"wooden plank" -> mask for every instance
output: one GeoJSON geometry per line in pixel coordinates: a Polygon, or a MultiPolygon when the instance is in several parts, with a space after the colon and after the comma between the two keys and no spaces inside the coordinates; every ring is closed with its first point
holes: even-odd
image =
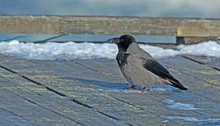
{"type": "MultiPolygon", "coordinates": [[[[161,93],[158,97],[158,94],[154,94],[157,96],[156,98],[160,97],[160,100],[164,100],[172,98],[174,100],[183,102],[183,103],[187,101],[196,105],[199,104],[195,102],[195,99],[201,99],[201,95],[199,94],[194,94],[196,93],[189,91],[191,92],[174,92],[166,94],[161,96],[161,93]]],[[[139,103],[138,105],[143,107],[143,108],[147,106],[153,102],[153,100],[149,100],[148,102],[149,97],[148,96],[145,100],[144,98],[140,96],[134,98],[130,98],[133,97],[125,93],[125,95],[128,101],[126,102],[136,104],[137,102],[139,103]],[[140,100],[141,99],[143,100],[140,100]]],[[[202,94],[206,94],[205,91],[203,92],[202,88],[207,89],[207,94],[209,94],[209,97],[215,97],[214,99],[219,98],[214,96],[216,96],[220,95],[218,92],[218,88],[214,87],[216,89],[209,88],[205,88],[207,87],[207,83],[196,78],[192,81],[194,81],[201,84],[201,83],[204,85],[201,85],[201,90],[198,91],[202,94]],[[210,95],[210,92],[214,93],[212,94],[214,95],[210,95]]],[[[188,64],[189,66],[190,64],[192,68],[194,68],[198,69],[198,72],[201,69],[208,70],[210,70],[206,72],[210,72],[213,70],[208,68],[204,69],[202,66],[194,67],[199,64],[196,64],[196,62],[193,66],[190,61],[188,64]]],[[[168,59],[163,59],[159,61],[163,61],[162,63],[162,65],[164,61],[168,62],[168,63],[170,67],[174,65],[175,61],[179,58],[173,58],[173,60],[168,59]],[[173,61],[173,64],[172,62],[173,61]]],[[[187,79],[185,78],[190,78],[189,74],[188,77],[183,75],[179,73],[181,72],[175,72],[174,75],[179,74],[179,78],[187,81],[187,79]]],[[[113,93],[111,94],[118,97],[116,98],[123,98],[124,100],[124,97],[120,97],[124,94],[119,94],[113,93]]],[[[183,63],[181,64],[180,62],[178,66],[180,66],[186,63],[184,59],[181,58],[179,60],[183,63]]],[[[208,113],[198,112],[199,113],[203,115],[203,116],[208,115],[208,113]]],[[[98,63],[104,67],[105,69],[105,65],[107,64],[98,63]]],[[[215,104],[220,104],[218,99],[218,101],[212,103],[215,104]]],[[[214,113],[209,113],[210,117],[214,113]]],[[[85,65],[88,63],[82,63],[85,65]]],[[[161,114],[163,110],[160,110],[161,114]]],[[[186,115],[188,114],[182,113],[184,116],[184,114],[186,115]]],[[[215,110],[211,110],[214,112],[215,113],[215,110]]],[[[209,106],[209,110],[210,108],[212,106],[209,106]]],[[[219,114],[219,113],[214,114],[217,115],[219,114]]],[[[191,88],[191,85],[188,87],[191,88]]],[[[153,110],[151,107],[150,110],[153,110]]],[[[202,77],[201,73],[200,76],[202,77]]],[[[203,99],[207,100],[206,98],[203,99]]],[[[212,102],[213,100],[209,101],[212,102]]],[[[162,108],[161,105],[160,108],[162,108]]],[[[180,71],[182,72],[181,69],[180,71]]],[[[216,78],[218,75],[217,73],[217,75],[216,78]]],[[[195,89],[196,90],[199,88],[195,89]]],[[[191,90],[193,89],[188,89],[191,90]]],[[[159,104],[161,103],[156,103],[159,104]]],[[[107,66],[109,66],[108,64],[107,66]]],[[[115,67],[117,67],[116,65],[115,67]]],[[[112,69],[111,67],[110,69],[112,69]]],[[[209,77],[211,77],[210,75],[209,77]]],[[[157,109],[159,109],[158,107],[157,109]]],[[[149,111],[149,108],[148,109],[149,111]]]]}
{"type": "MultiPolygon", "coordinates": [[[[21,91],[20,94],[17,94],[18,90],[22,90],[16,85],[13,86],[15,87],[10,86],[6,87],[0,87],[1,97],[1,101],[0,106],[1,104],[0,110],[2,110],[0,113],[1,119],[5,120],[3,121],[0,122],[0,123],[2,126],[5,122],[5,125],[9,125],[13,124],[18,125],[25,125],[23,124],[30,125],[38,125],[45,124],[51,125],[55,123],[58,124],[62,125],[63,124],[68,125],[70,124],[79,126],[78,125],[78,124],[64,117],[60,116],[60,115],[42,107],[35,104],[33,103],[35,102],[31,102],[24,97],[20,97],[21,91]]],[[[0,85],[6,85],[6,83],[0,83],[2,84],[0,85]]],[[[7,83],[7,84],[11,84],[9,83],[7,83]]]]}
{"type": "Polygon", "coordinates": [[[182,18],[172,18],[150,17],[104,17],[74,16],[43,16],[21,15],[0,15],[0,33],[19,33],[42,34],[123,34],[127,33],[137,35],[142,35],[165,36],[206,36],[204,37],[211,36],[220,36],[220,20],[216,19],[182,18]]]}
{"type": "MultiPolygon", "coordinates": [[[[176,57],[174,58],[166,58],[165,60],[161,59],[164,65],[169,68],[171,72],[174,72],[174,75],[184,79],[180,79],[182,82],[183,84],[186,80],[186,85],[191,83],[191,82],[196,80],[200,82],[196,82],[196,83],[200,83],[199,86],[195,84],[189,85],[194,89],[192,90],[196,90],[199,89],[199,90],[208,89],[203,91],[208,91],[212,92],[212,93],[218,93],[218,89],[220,85],[217,84],[215,85],[210,84],[205,81],[207,79],[211,77],[215,77],[218,78],[220,73],[219,71],[209,67],[210,66],[203,65],[199,63],[186,59],[182,57],[176,57]],[[178,65],[180,64],[185,64],[182,66],[178,65]],[[188,82],[186,78],[187,78],[188,75],[188,82]],[[178,75],[177,72],[180,72],[178,75]],[[216,90],[217,91],[212,91],[212,90],[216,90]],[[211,89],[209,90],[209,86],[211,89]],[[171,63],[172,61],[172,65],[171,63]],[[184,77],[181,77],[182,76],[184,77]]],[[[217,95],[219,94],[215,94],[217,95]]]]}
{"type": "MultiPolygon", "coordinates": [[[[106,125],[113,125],[111,124],[120,125],[125,125],[127,124],[110,118],[100,113],[94,109],[90,109],[81,105],[78,104],[72,101],[70,97],[61,96],[58,94],[50,91],[42,85],[37,85],[30,82],[26,82],[29,85],[23,85],[26,83],[21,81],[28,81],[23,78],[19,77],[16,78],[8,76],[5,76],[6,79],[11,81],[17,84],[19,88],[5,88],[20,95],[24,98],[43,108],[53,112],[58,113],[64,117],[62,118],[74,120],[78,123],[84,125],[95,125],[99,124],[106,125]]],[[[59,88],[62,89],[64,88],[62,81],[58,83],[58,81],[54,81],[50,83],[59,84],[60,84],[59,88]]],[[[37,115],[32,115],[32,120],[37,115]]],[[[35,75],[38,79],[36,80],[39,80],[39,75],[35,75]]],[[[69,123],[69,125],[74,125],[74,121],[73,123],[69,123]]],[[[32,71],[35,72],[30,75],[33,76],[36,71],[32,71]]],[[[48,82],[50,81],[48,80],[44,82],[48,82]]],[[[20,63],[22,62],[18,62],[19,60],[16,63],[20,63]]],[[[25,70],[22,72],[25,73],[25,70]]],[[[51,82],[53,80],[51,79],[50,79],[51,82]]],[[[14,63],[16,62],[12,62],[12,64],[14,63]]],[[[46,123],[42,122],[42,124],[46,123]]],[[[7,71],[3,71],[6,72],[7,74],[7,71]]],[[[65,89],[68,88],[67,86],[65,89]]],[[[25,60],[20,60],[23,61],[25,60]]],[[[57,122],[52,122],[55,123],[57,122]]]]}
{"type": "Polygon", "coordinates": [[[201,74],[200,75],[202,74],[206,76],[201,76],[200,78],[204,80],[211,85],[218,86],[220,86],[219,84],[220,82],[220,77],[219,79],[220,73],[220,68],[219,61],[220,59],[218,58],[213,58],[209,57],[211,58],[206,57],[206,58],[190,56],[185,56],[183,57],[191,61],[192,62],[194,62],[204,67],[204,69],[199,71],[194,71],[196,74],[193,75],[201,74]]]}
{"type": "MultiPolygon", "coordinates": [[[[101,93],[93,88],[97,86],[91,85],[91,86],[89,85],[95,81],[92,80],[88,80],[87,82],[91,81],[90,82],[91,83],[86,83],[85,81],[77,81],[81,83],[80,86],[75,79],[73,77],[72,81],[69,79],[60,81],[54,78],[53,77],[53,81],[50,82],[44,78],[40,78],[33,75],[35,74],[30,74],[30,77],[34,78],[36,80],[51,86],[53,87],[54,86],[49,84],[53,84],[55,85],[61,83],[60,87],[55,90],[62,92],[63,93],[64,93],[70,97],[72,97],[94,108],[92,110],[95,108],[102,112],[106,113],[110,116],[115,118],[119,120],[118,124],[121,121],[130,124],[137,124],[144,123],[153,124],[157,121],[160,120],[162,121],[160,117],[155,118],[157,117],[150,115],[147,114],[150,113],[146,110],[144,111],[139,108],[127,104],[116,99],[110,97],[105,93],[101,93]],[[144,113],[146,114],[147,118],[151,120],[150,122],[142,117],[144,113]],[[131,117],[127,117],[127,114],[134,115],[132,118],[131,117]],[[142,113],[142,116],[135,116],[135,115],[141,115],[137,113],[142,113]],[[132,120],[140,120],[136,122],[132,120]],[[74,83],[74,88],[73,86],[74,83]]],[[[74,63],[75,62],[71,62],[73,63],[70,68],[69,66],[68,68],[70,72],[73,72],[74,69],[75,71],[76,72],[80,72],[75,69],[81,66],[77,66],[73,67],[74,63]]],[[[62,62],[62,68],[66,71],[65,67],[67,67],[65,64],[64,67],[62,62]]],[[[108,123],[108,121],[102,121],[106,123],[105,125],[109,124],[112,125],[112,123],[108,123]]],[[[16,64],[25,64],[21,62],[20,62],[16,62],[16,64]]],[[[86,68],[80,68],[82,72],[86,68]]],[[[62,69],[58,69],[59,72],[62,72],[62,69]]],[[[103,81],[99,83],[108,83],[103,81]]],[[[15,64],[11,60],[10,63],[15,64]]],[[[10,67],[12,65],[8,64],[8,67],[10,67]]],[[[22,74],[26,73],[22,70],[22,74]]],[[[91,74],[96,76],[96,73],[91,74]]],[[[77,73],[79,77],[80,74],[81,73],[77,73]]],[[[43,75],[40,77],[46,76],[48,75],[43,75]]],[[[85,70],[89,71],[88,68],[85,70]]],[[[51,68],[54,68],[54,64],[53,67],[51,68]]],[[[101,86],[102,88],[102,85],[98,85],[101,86]]],[[[169,123],[172,124],[172,122],[169,123]]],[[[15,70],[18,71],[20,70],[15,70]]],[[[65,73],[68,74],[70,73],[65,73]]]]}
{"type": "MultiPolygon", "coordinates": [[[[194,24],[197,26],[182,26],[177,28],[177,36],[192,36],[190,37],[199,36],[220,36],[215,33],[216,32],[218,32],[218,30],[212,27],[214,26],[211,26],[211,28],[209,23],[205,24],[205,22],[203,25],[199,24],[199,21],[198,24],[194,24]]],[[[211,22],[214,23],[216,22],[211,22]]]]}
{"type": "MultiPolygon", "coordinates": [[[[41,107],[39,108],[44,109],[44,113],[45,115],[42,114],[41,113],[39,109],[35,109],[33,108],[30,110],[25,108],[25,106],[19,106],[25,111],[30,111],[28,112],[20,112],[12,110],[13,111],[18,114],[19,114],[24,118],[31,121],[36,121],[37,124],[41,122],[42,121],[40,120],[36,120],[35,117],[40,119],[43,118],[46,120],[50,121],[50,119],[55,119],[55,117],[51,118],[49,113],[46,111],[52,112],[56,115],[63,117],[58,119],[58,121],[62,122],[66,122],[68,126],[69,125],[78,125],[76,124],[85,125],[113,125],[111,124],[120,125],[127,125],[125,124],[124,124],[119,121],[112,120],[105,116],[98,113],[98,112],[91,110],[87,108],[74,103],[68,98],[62,97],[48,91],[44,88],[33,88],[33,84],[31,85],[22,86],[19,88],[4,88],[12,92],[25,99],[36,106],[41,107]],[[37,117],[37,113],[42,115],[41,116],[41,118],[37,117]],[[31,115],[25,115],[29,113],[34,113],[30,116],[31,115]],[[67,120],[69,121],[64,121],[67,120]]],[[[52,125],[57,124],[54,122],[50,122],[52,125]]],[[[47,124],[46,122],[42,122],[45,126],[47,124]]],[[[19,105],[19,103],[15,104],[19,105]]],[[[63,123],[62,124],[66,125],[63,123]]]]}
{"type": "Polygon", "coordinates": [[[189,56],[183,56],[186,58],[195,62],[197,62],[201,64],[206,65],[210,67],[219,71],[220,71],[220,66],[219,61],[220,63],[220,58],[212,57],[197,56],[193,56],[187,55],[189,56]]]}
{"type": "MultiPolygon", "coordinates": [[[[216,103],[209,100],[205,98],[202,100],[201,99],[201,95],[203,93],[200,89],[201,94],[196,94],[193,93],[183,92],[183,94],[180,92],[176,92],[165,94],[165,97],[164,97],[160,95],[160,98],[157,103],[154,98],[157,98],[158,96],[157,94],[156,97],[153,98],[154,100],[148,100],[150,99],[149,96],[137,95],[135,97],[133,93],[132,95],[120,93],[119,94],[114,92],[109,94],[112,94],[114,98],[115,97],[121,100],[123,100],[130,104],[137,105],[142,108],[145,109],[157,112],[159,111],[160,113],[158,114],[163,115],[165,115],[169,113],[169,115],[177,116],[175,115],[182,116],[186,116],[191,117],[191,116],[200,118],[215,117],[219,115],[218,111],[216,114],[215,110],[212,110],[212,105],[211,104],[213,104],[219,105],[219,103],[216,103]],[[197,104],[195,99],[200,100],[201,100],[203,102],[208,102],[211,103],[209,106],[208,105],[206,110],[210,112],[205,113],[207,112],[194,111],[196,112],[193,114],[193,113],[186,112],[188,113],[181,112],[183,113],[172,113],[164,110],[164,104],[161,104],[162,99],[163,100],[169,99],[171,98],[177,101],[182,101],[183,103],[187,101],[187,103],[192,103],[197,106],[198,105],[199,107],[202,105],[197,104]],[[127,100],[125,99],[126,98],[121,95],[126,96],[127,100]],[[152,108],[155,104],[158,105],[152,108]],[[198,114],[199,112],[199,115],[198,115],[194,114],[197,113],[198,114]],[[174,96],[175,97],[170,97],[170,96],[174,96]],[[179,100],[179,99],[183,99],[184,100],[179,100]],[[167,94],[168,96],[168,97],[166,96],[167,94]]],[[[103,68],[107,67],[106,66],[106,64],[102,63],[101,62],[96,65],[99,66],[99,69],[96,70],[100,70],[100,67],[103,68]]],[[[87,65],[93,68],[97,68],[92,65],[87,63],[92,61],[85,62],[87,61],[83,61],[83,63],[81,62],[83,65],[87,65]]],[[[194,81],[198,81],[196,78],[194,81]]],[[[203,109],[206,106],[202,106],[203,109]]],[[[215,95],[214,96],[219,96],[217,95],[219,94],[215,95]]],[[[218,92],[217,90],[214,92],[218,92]]],[[[210,97],[212,97],[211,94],[210,97]]],[[[186,124],[186,122],[183,123],[186,124]]],[[[96,61],[98,62],[97,59],[96,61]]],[[[116,77],[111,77],[114,78],[116,77]]],[[[116,65],[115,67],[117,67],[116,65]]],[[[110,69],[112,69],[111,67],[110,69]]],[[[214,97],[216,98],[218,97],[214,97]]]]}
{"type": "Polygon", "coordinates": [[[143,93],[139,92],[121,92],[121,89],[126,87],[126,83],[119,70],[115,60],[98,59],[94,60],[55,61],[48,61],[30,60],[18,59],[0,55],[1,58],[0,65],[8,69],[1,68],[0,80],[5,83],[1,86],[39,105],[48,109],[48,110],[58,112],[66,117],[73,117],[76,121],[86,125],[95,125],[99,124],[108,125],[188,125],[218,125],[219,114],[220,114],[219,108],[220,104],[219,97],[219,85],[210,85],[202,79],[207,75],[200,72],[204,70],[209,72],[207,73],[215,73],[212,68],[197,63],[181,57],[168,58],[158,60],[170,70],[173,75],[182,81],[184,85],[188,86],[189,90],[185,91],[174,90],[168,91],[152,91],[143,93]],[[195,106],[195,110],[181,110],[169,108],[169,104],[166,102],[171,100],[176,103],[195,106]],[[194,119],[194,121],[189,121],[182,119],[175,119],[175,117],[184,117],[194,119]],[[22,86],[22,88],[8,88],[16,86],[22,86]],[[52,91],[44,87],[49,87],[55,91],[52,91]],[[29,78],[29,80],[21,77],[23,76],[29,78]],[[212,119],[218,120],[216,121],[218,122],[210,120],[212,119]],[[40,83],[37,86],[36,82],[40,83]],[[71,101],[72,98],[76,101],[71,101]]]}
{"type": "Polygon", "coordinates": [[[171,72],[175,72],[176,73],[175,76],[179,77],[181,82],[185,85],[189,87],[196,93],[201,94],[201,97],[205,97],[212,101],[217,103],[220,104],[220,100],[217,97],[215,97],[220,95],[219,90],[220,86],[219,82],[220,84],[219,78],[220,72],[207,66],[203,65],[197,63],[186,59],[181,57],[175,57],[175,59],[171,58],[167,58],[166,60],[163,60],[163,64],[164,64],[169,67],[171,72]],[[208,83],[207,80],[211,80],[212,79],[217,79],[217,83],[215,84],[208,83]],[[180,66],[179,64],[184,64],[184,66],[180,66]],[[182,72],[178,74],[176,72],[182,72]],[[173,64],[170,63],[173,62],[173,64]]]}

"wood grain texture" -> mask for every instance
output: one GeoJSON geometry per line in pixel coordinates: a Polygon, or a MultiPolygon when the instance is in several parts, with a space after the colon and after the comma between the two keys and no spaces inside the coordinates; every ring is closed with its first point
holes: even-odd
{"type": "Polygon", "coordinates": [[[0,97],[0,113],[1,117],[0,122],[1,125],[85,125],[93,126],[100,125],[114,125],[118,126],[125,125],[184,125],[219,125],[220,105],[219,95],[220,83],[219,77],[220,71],[214,68],[220,67],[213,64],[218,64],[218,59],[213,60],[203,57],[193,57],[183,56],[161,59],[158,61],[164,66],[190,90],[186,91],[175,90],[167,91],[152,91],[143,93],[139,92],[122,92],[128,86],[125,80],[119,70],[115,60],[102,59],[90,60],[56,61],[27,60],[1,55],[0,56],[0,97]],[[190,104],[199,109],[189,110],[181,110],[170,108],[166,101],[172,100],[177,103],[190,104]],[[188,117],[195,120],[191,121],[182,119],[168,119],[171,117],[188,117]]]}
{"type": "Polygon", "coordinates": [[[213,19],[179,18],[172,18],[150,17],[104,17],[75,16],[42,16],[20,15],[0,15],[0,33],[19,33],[42,34],[125,34],[127,33],[137,35],[167,36],[198,36],[202,37],[213,36],[220,36],[220,19],[213,19]]]}

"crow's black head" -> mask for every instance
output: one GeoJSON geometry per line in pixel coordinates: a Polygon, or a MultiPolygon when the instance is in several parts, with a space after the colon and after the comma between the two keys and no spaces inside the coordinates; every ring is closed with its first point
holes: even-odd
{"type": "Polygon", "coordinates": [[[118,38],[113,38],[106,41],[113,43],[114,43],[118,45],[119,49],[121,49],[125,51],[126,51],[130,44],[137,41],[135,39],[133,36],[129,35],[123,35],[118,38]]]}

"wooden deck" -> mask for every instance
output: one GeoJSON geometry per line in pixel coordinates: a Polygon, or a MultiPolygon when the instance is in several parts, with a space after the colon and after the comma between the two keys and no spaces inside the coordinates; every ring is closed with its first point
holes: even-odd
{"type": "Polygon", "coordinates": [[[179,56],[158,60],[162,64],[190,90],[187,91],[173,90],[157,90],[147,91],[143,93],[136,91],[122,90],[127,87],[126,82],[120,72],[115,60],[100,59],[94,60],[55,61],[45,61],[20,59],[7,56],[0,55],[0,125],[28,125],[40,125],[91,126],[116,126],[127,125],[131,126],[162,125],[194,125],[198,126],[203,125],[220,125],[220,59],[207,57],[179,56]]]}

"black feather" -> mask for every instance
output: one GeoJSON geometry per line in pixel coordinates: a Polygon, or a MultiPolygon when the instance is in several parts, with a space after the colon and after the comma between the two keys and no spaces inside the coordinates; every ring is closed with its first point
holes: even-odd
{"type": "Polygon", "coordinates": [[[127,59],[130,54],[125,52],[119,52],[117,55],[116,59],[120,67],[124,66],[127,62],[127,59]]]}
{"type": "Polygon", "coordinates": [[[176,79],[170,74],[168,70],[158,63],[157,61],[153,60],[149,59],[151,60],[144,59],[146,58],[141,58],[144,62],[143,67],[148,70],[155,74],[156,75],[164,79],[166,79],[170,81],[173,85],[172,86],[176,87],[183,90],[187,90],[187,88],[186,88],[176,79]]]}

